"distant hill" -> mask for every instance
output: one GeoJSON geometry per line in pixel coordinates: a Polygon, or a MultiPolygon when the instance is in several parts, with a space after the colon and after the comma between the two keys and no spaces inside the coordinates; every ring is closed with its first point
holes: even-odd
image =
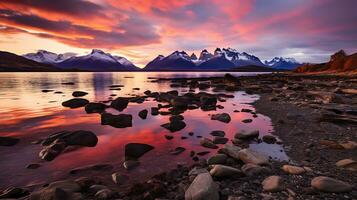
{"type": "Polygon", "coordinates": [[[284,69],[279,69],[268,67],[252,65],[248,65],[248,66],[237,67],[233,68],[230,70],[228,71],[245,72],[278,72],[289,71],[284,69]]]}
{"type": "Polygon", "coordinates": [[[314,64],[306,64],[297,68],[295,71],[300,73],[307,72],[314,72],[335,71],[340,72],[353,71],[357,71],[357,53],[351,54],[353,55],[347,55],[342,49],[331,56],[330,61],[326,63],[314,64]]]}
{"type": "Polygon", "coordinates": [[[37,72],[37,71],[41,72],[48,71],[59,71],[59,69],[49,64],[45,64],[34,61],[15,54],[3,51],[0,51],[0,72],[21,72],[32,71],[37,72]]]}

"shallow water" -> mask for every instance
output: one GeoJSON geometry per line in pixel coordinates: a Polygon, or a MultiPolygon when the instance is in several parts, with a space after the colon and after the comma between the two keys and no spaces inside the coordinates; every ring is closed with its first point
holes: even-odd
{"type": "MultiPolygon", "coordinates": [[[[140,119],[136,114],[143,109],[148,109],[159,104],[151,99],[141,104],[132,103],[121,113],[128,113],[133,115],[133,127],[123,129],[100,125],[100,114],[86,114],[83,108],[71,109],[60,106],[62,102],[72,98],[71,93],[76,90],[85,91],[89,93],[85,98],[93,102],[109,100],[111,93],[120,96],[128,96],[134,94],[141,94],[146,90],[161,92],[175,89],[182,93],[187,92],[188,88],[171,88],[169,83],[156,83],[150,82],[152,77],[189,77],[222,76],[226,73],[208,72],[154,72],[146,73],[142,72],[134,73],[69,73],[0,73],[0,136],[13,136],[21,139],[17,145],[10,147],[0,147],[0,188],[7,186],[22,186],[32,184],[38,184],[69,177],[68,172],[74,168],[92,164],[108,163],[114,166],[113,171],[120,171],[129,175],[133,181],[139,180],[167,170],[176,167],[177,163],[194,163],[189,155],[190,151],[210,151],[211,153],[202,157],[208,157],[217,151],[199,146],[199,135],[210,138],[209,133],[214,130],[222,130],[226,132],[226,137],[232,139],[235,133],[240,130],[260,130],[260,136],[271,133],[273,129],[270,119],[258,113],[258,117],[253,119],[252,114],[232,111],[244,108],[255,109],[250,104],[260,97],[256,95],[249,95],[241,91],[232,93],[235,97],[224,102],[218,102],[225,108],[214,111],[203,112],[199,109],[186,111],[183,115],[187,126],[183,130],[173,133],[159,126],[168,122],[169,116],[153,116],[149,114],[146,120],[140,119]],[[49,162],[41,161],[38,155],[42,146],[30,143],[60,130],[88,130],[93,132],[98,136],[99,141],[96,147],[80,148],[62,154],[53,161],[49,162]],[[156,148],[140,158],[141,166],[129,172],[121,166],[124,159],[124,145],[131,142],[148,143],[156,148]],[[210,120],[209,114],[228,112],[233,120],[227,124],[217,121],[210,120]],[[179,146],[185,147],[186,151],[179,155],[172,155],[167,152],[179,146]],[[114,84],[122,84],[126,86],[119,91],[109,90],[109,86],[114,84]],[[31,163],[40,163],[41,167],[37,169],[26,169],[26,165],[31,163]],[[58,95],[53,92],[43,93],[44,89],[64,92],[58,95]],[[245,124],[240,121],[250,117],[254,122],[245,124]],[[169,141],[164,138],[166,134],[173,135],[174,139],[169,141]],[[74,82],[74,85],[63,85],[64,82],[74,82]],[[194,136],[187,135],[190,131],[194,132],[194,136]],[[180,136],[188,136],[183,141],[180,136]],[[140,88],[139,92],[132,89],[140,88]]],[[[259,144],[251,144],[250,148],[260,151],[276,159],[284,160],[288,158],[280,145],[261,143],[259,144]]],[[[96,172],[91,175],[98,175],[105,174],[110,181],[110,172],[96,172]]],[[[233,75],[252,75],[257,73],[237,73],[233,75]]],[[[107,109],[108,112],[118,113],[112,109],[107,109]]]]}

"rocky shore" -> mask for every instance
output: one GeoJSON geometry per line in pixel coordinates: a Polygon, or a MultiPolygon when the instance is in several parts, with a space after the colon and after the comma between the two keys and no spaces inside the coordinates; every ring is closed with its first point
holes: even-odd
{"type": "MultiPolygon", "coordinates": [[[[216,149],[217,153],[207,159],[196,157],[196,152],[191,153],[196,162],[191,166],[178,164],[176,169],[156,175],[142,183],[126,184],[129,178],[124,174],[111,171],[110,165],[96,165],[72,170],[71,173],[101,170],[109,173],[108,177],[96,177],[90,176],[69,180],[58,181],[39,186],[19,188],[9,188],[0,192],[0,199],[28,199],[32,200],[67,199],[123,199],[127,200],[152,199],[218,200],[271,199],[357,199],[357,77],[349,76],[319,75],[320,76],[279,73],[250,77],[235,77],[228,74],[224,77],[163,79],[152,79],[153,82],[169,82],[172,88],[184,87],[191,88],[211,88],[219,94],[201,93],[188,93],[181,96],[175,91],[161,93],[146,91],[143,96],[126,98],[118,97],[108,105],[79,98],[63,102],[63,106],[73,108],[84,107],[88,113],[100,113],[102,124],[119,128],[131,126],[131,115],[113,115],[104,111],[109,106],[120,111],[126,108],[129,102],[141,103],[150,97],[161,103],[159,107],[153,107],[150,111],[142,110],[138,114],[143,120],[148,115],[171,115],[170,120],[161,126],[172,132],[185,128],[184,115],[185,110],[200,108],[202,111],[216,109],[218,102],[232,97],[223,92],[244,90],[247,94],[260,94],[260,99],[254,103],[256,110],[238,110],[234,112],[247,112],[253,114],[260,113],[270,117],[274,126],[273,136],[260,137],[259,132],[239,132],[230,140],[224,137],[224,132],[215,131],[211,133],[212,138],[201,138],[200,144],[209,150],[216,149]],[[276,161],[261,152],[257,152],[248,148],[251,140],[268,143],[282,143],[291,161],[276,161]],[[167,107],[168,111],[160,110],[167,107]],[[107,180],[109,176],[113,180],[107,180]]],[[[92,147],[98,142],[95,134],[85,131],[55,133],[39,141],[44,147],[40,154],[41,159],[52,160],[72,145],[92,147]]],[[[150,145],[130,143],[126,145],[124,167],[129,170],[140,165],[138,158],[154,148],[150,145]]],[[[211,120],[217,120],[223,123],[234,123],[228,113],[219,113],[211,116],[211,120]]],[[[0,144],[8,146],[16,144],[16,138],[0,138],[0,144]]],[[[178,147],[169,153],[178,154],[186,150],[178,147]]],[[[72,96],[83,97],[85,93],[77,92],[72,96]]],[[[113,86],[112,89],[119,89],[123,86],[113,86]]],[[[251,123],[248,119],[243,123],[251,123]]],[[[169,134],[166,139],[171,139],[169,134]]]]}

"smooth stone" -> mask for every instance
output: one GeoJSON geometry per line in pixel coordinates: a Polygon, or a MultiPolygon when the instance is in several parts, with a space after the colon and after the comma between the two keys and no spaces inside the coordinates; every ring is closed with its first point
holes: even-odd
{"type": "Polygon", "coordinates": [[[128,160],[124,162],[123,165],[125,169],[130,170],[131,170],[139,166],[140,164],[140,162],[135,160],[128,160]]]}
{"type": "Polygon", "coordinates": [[[16,145],[19,141],[19,139],[11,137],[4,137],[0,136],[0,146],[12,146],[16,145]]]}
{"type": "Polygon", "coordinates": [[[244,164],[241,169],[243,173],[247,176],[253,176],[263,174],[267,174],[271,173],[271,170],[269,168],[249,163],[248,164],[244,164]]]}
{"type": "Polygon", "coordinates": [[[73,97],[82,97],[88,94],[87,92],[79,91],[74,91],[72,94],[73,97]]]}
{"type": "Polygon", "coordinates": [[[216,177],[227,177],[242,176],[243,174],[240,170],[229,166],[221,165],[214,165],[212,169],[210,171],[211,176],[216,177]]]}
{"type": "Polygon", "coordinates": [[[228,142],[228,138],[226,138],[217,136],[213,138],[213,143],[216,144],[226,144],[228,142]]]}
{"type": "Polygon", "coordinates": [[[283,165],[282,168],[283,171],[287,173],[297,175],[305,173],[307,171],[302,167],[295,166],[289,165],[283,165]]]}
{"type": "Polygon", "coordinates": [[[94,133],[90,131],[78,130],[79,131],[74,131],[67,135],[63,137],[60,138],[65,141],[66,145],[76,145],[83,146],[92,147],[96,146],[98,142],[98,138],[97,137],[94,133]]]}
{"type": "Polygon", "coordinates": [[[128,106],[129,102],[129,98],[119,97],[117,98],[116,99],[112,101],[110,106],[113,108],[114,108],[119,111],[122,111],[128,106]]]}
{"type": "Polygon", "coordinates": [[[125,182],[129,180],[129,176],[119,173],[114,173],[113,172],[112,177],[113,182],[117,184],[117,185],[121,185],[125,183],[125,182]]]}
{"type": "Polygon", "coordinates": [[[225,144],[223,148],[218,151],[221,153],[223,153],[233,158],[238,160],[240,159],[239,156],[239,152],[241,149],[240,147],[230,144],[225,144]]]}
{"type": "Polygon", "coordinates": [[[227,160],[228,156],[227,158],[227,155],[223,154],[217,154],[213,156],[208,159],[207,162],[208,165],[221,164],[225,164],[227,160]]]}
{"type": "Polygon", "coordinates": [[[342,168],[346,169],[347,170],[353,171],[357,171],[357,162],[351,159],[345,159],[341,160],[337,162],[336,161],[336,166],[342,168]]]}
{"type": "Polygon", "coordinates": [[[214,132],[213,130],[210,134],[210,135],[215,136],[224,137],[225,136],[225,132],[224,131],[216,130],[214,132]]]}
{"type": "Polygon", "coordinates": [[[185,200],[219,200],[219,192],[217,184],[214,182],[210,174],[208,173],[201,173],[199,174],[198,174],[189,187],[185,192],[185,200]]]}
{"type": "Polygon", "coordinates": [[[106,105],[102,103],[88,103],[85,107],[86,114],[87,113],[101,113],[105,111],[106,107],[106,105]]]}
{"type": "Polygon", "coordinates": [[[72,108],[77,108],[86,106],[89,102],[88,100],[81,98],[76,98],[72,99],[62,102],[62,106],[72,108]]]}
{"type": "Polygon", "coordinates": [[[143,110],[138,113],[138,116],[142,119],[146,119],[148,114],[148,110],[146,109],[143,110]]]}
{"type": "Polygon", "coordinates": [[[262,154],[256,151],[249,149],[243,149],[239,151],[238,154],[239,159],[243,161],[245,164],[250,163],[258,165],[262,165],[270,163],[269,162],[269,157],[264,154],[262,154]]]}
{"type": "Polygon", "coordinates": [[[281,191],[285,189],[285,185],[282,178],[279,176],[270,176],[266,178],[265,178],[262,183],[263,189],[264,191],[271,192],[277,192],[281,191]]]}
{"type": "Polygon", "coordinates": [[[216,149],[219,147],[213,143],[213,141],[207,138],[201,138],[200,141],[201,146],[208,148],[215,149],[216,149]]]}
{"type": "Polygon", "coordinates": [[[254,130],[249,132],[247,131],[241,131],[237,133],[236,133],[234,137],[237,139],[243,139],[241,140],[255,138],[259,137],[259,130],[254,130]]]}
{"type": "Polygon", "coordinates": [[[184,120],[184,117],[181,115],[174,115],[170,117],[169,120],[171,122],[180,121],[184,120]]]}
{"type": "Polygon", "coordinates": [[[136,143],[129,143],[125,145],[125,159],[128,160],[133,159],[137,159],[144,155],[146,153],[154,149],[154,147],[148,144],[136,143]]]}
{"type": "Polygon", "coordinates": [[[228,113],[222,113],[218,114],[214,114],[211,116],[211,120],[217,120],[224,123],[229,123],[231,120],[231,118],[228,113]]]}
{"type": "Polygon", "coordinates": [[[353,186],[348,183],[332,178],[324,176],[320,176],[312,179],[311,184],[312,187],[320,191],[325,192],[338,193],[343,192],[347,192],[352,191],[353,187],[353,186]]]}

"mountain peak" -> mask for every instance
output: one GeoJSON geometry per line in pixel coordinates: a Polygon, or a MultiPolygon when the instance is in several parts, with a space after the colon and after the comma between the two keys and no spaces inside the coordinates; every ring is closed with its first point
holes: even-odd
{"type": "Polygon", "coordinates": [[[103,51],[99,49],[92,49],[92,50],[91,54],[95,54],[96,53],[101,54],[105,54],[104,51],[103,51]]]}

